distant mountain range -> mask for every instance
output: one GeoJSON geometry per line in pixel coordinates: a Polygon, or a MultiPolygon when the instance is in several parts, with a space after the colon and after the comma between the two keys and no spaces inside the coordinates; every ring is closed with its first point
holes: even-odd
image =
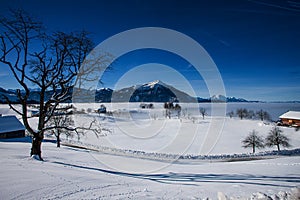
{"type": "MultiPolygon", "coordinates": [[[[20,102],[16,94],[17,92],[17,90],[15,89],[9,89],[7,90],[0,87],[0,103],[6,103],[6,100],[4,96],[6,96],[10,101],[11,102],[15,104],[20,102]]],[[[27,102],[33,104],[34,104],[38,103],[40,98],[40,91],[36,89],[31,89],[30,92],[30,94],[27,102]]],[[[53,91],[47,91],[45,95],[46,99],[50,99],[53,93],[53,91]]],[[[26,92],[21,90],[21,94],[26,92]]]]}
{"type": "Polygon", "coordinates": [[[119,90],[114,91],[112,95],[112,101],[115,102],[167,102],[171,101],[186,102],[196,102],[196,98],[189,96],[188,94],[177,89],[158,80],[141,85],[133,86],[119,90]]]}
{"type": "MultiPolygon", "coordinates": [[[[259,102],[257,101],[249,101],[241,98],[231,97],[226,97],[222,95],[215,95],[209,98],[193,97],[184,92],[177,89],[158,80],[141,85],[137,85],[125,88],[118,90],[113,90],[109,88],[105,88],[99,89],[92,91],[84,91],[88,95],[77,95],[75,101],[78,102],[170,102],[168,101],[177,102],[201,102],[199,103],[208,102],[259,102]]],[[[3,95],[7,96],[13,103],[20,103],[16,95],[16,90],[7,89],[0,88],[0,103],[6,103],[5,99],[3,95]]],[[[39,90],[35,89],[32,89],[29,98],[29,103],[37,103],[40,97],[39,90]]],[[[47,91],[46,95],[46,99],[49,99],[53,93],[52,91],[47,91]]],[[[72,95],[72,90],[71,90],[69,95],[72,95]]]]}

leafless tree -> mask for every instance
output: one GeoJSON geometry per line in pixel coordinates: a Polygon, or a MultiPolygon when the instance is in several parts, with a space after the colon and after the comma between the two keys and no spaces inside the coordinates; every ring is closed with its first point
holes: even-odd
{"type": "Polygon", "coordinates": [[[247,118],[248,110],[244,108],[244,110],[242,107],[241,109],[237,109],[236,113],[240,118],[241,119],[245,118],[246,116],[247,118]]]}
{"type": "Polygon", "coordinates": [[[232,111],[228,112],[227,114],[231,119],[234,115],[234,112],[232,111]]]}
{"type": "Polygon", "coordinates": [[[182,116],[185,117],[186,117],[186,116],[188,113],[187,107],[186,109],[185,107],[182,111],[182,116]]]}
{"type": "Polygon", "coordinates": [[[51,116],[51,117],[48,123],[46,124],[45,129],[46,130],[55,136],[57,141],[57,147],[60,147],[61,137],[62,135],[66,135],[68,137],[72,137],[76,135],[79,141],[81,135],[84,135],[86,131],[90,131],[94,133],[97,137],[102,136],[106,136],[106,133],[111,131],[109,129],[103,128],[99,122],[99,121],[94,118],[89,124],[85,125],[75,126],[75,124],[73,118],[73,113],[68,109],[71,108],[67,106],[63,106],[58,108],[58,112],[51,116]]]}
{"type": "Polygon", "coordinates": [[[179,104],[175,104],[175,106],[173,102],[166,102],[164,103],[165,113],[165,117],[171,119],[171,118],[173,111],[177,113],[178,120],[179,118],[180,120],[181,115],[181,111],[182,109],[180,105],[179,104]]]}
{"type": "Polygon", "coordinates": [[[255,115],[255,112],[252,110],[248,110],[247,113],[246,117],[249,119],[254,119],[255,115]]]}
{"type": "Polygon", "coordinates": [[[251,131],[249,135],[242,141],[244,149],[245,148],[252,148],[252,152],[255,153],[255,149],[258,148],[263,148],[264,146],[263,138],[262,137],[258,135],[257,131],[253,130],[254,131],[251,131]]]}
{"type": "MultiPolygon", "coordinates": [[[[1,29],[0,42],[0,62],[9,67],[15,78],[24,92],[17,90],[16,94],[22,106],[21,110],[17,109],[6,96],[6,100],[10,107],[17,113],[22,116],[23,123],[27,130],[32,136],[32,141],[31,156],[38,156],[42,161],[41,150],[41,145],[44,137],[44,133],[54,128],[60,128],[76,130],[76,127],[71,127],[66,126],[62,127],[48,126],[46,125],[56,113],[60,103],[71,100],[71,95],[75,81],[85,81],[84,73],[93,73],[94,68],[92,67],[81,70],[81,74],[78,73],[79,69],[85,58],[92,49],[94,45],[85,31],[68,33],[58,32],[49,35],[45,33],[42,23],[36,21],[27,13],[23,10],[13,10],[10,17],[2,17],[0,21],[1,29]],[[30,85],[38,86],[40,93],[39,103],[38,126],[33,128],[28,119],[28,101],[30,93],[30,85]],[[46,93],[51,91],[51,97],[47,99],[46,93]]],[[[96,58],[93,62],[106,62],[105,56],[96,58]]],[[[96,65],[101,67],[103,65],[96,65]]]]}
{"type": "Polygon", "coordinates": [[[202,115],[203,120],[207,114],[206,109],[204,108],[200,108],[200,110],[199,110],[201,115],[202,115]]]}
{"type": "Polygon", "coordinates": [[[258,116],[261,121],[268,120],[270,120],[270,116],[268,112],[264,111],[262,109],[256,112],[257,117],[258,116]]]}
{"type": "Polygon", "coordinates": [[[73,135],[74,131],[69,129],[65,130],[64,127],[68,127],[73,126],[75,125],[70,115],[64,114],[58,114],[60,115],[56,115],[52,116],[50,120],[47,124],[48,127],[52,127],[50,126],[57,127],[50,130],[50,133],[56,137],[57,145],[57,147],[60,147],[61,137],[63,134],[69,137],[73,135]],[[61,127],[63,128],[58,128],[61,127]]]}
{"type": "Polygon", "coordinates": [[[289,138],[282,134],[283,131],[276,126],[274,126],[270,131],[268,135],[265,140],[266,140],[265,144],[270,147],[273,146],[277,146],[278,151],[280,151],[280,145],[281,145],[285,147],[289,147],[291,146],[289,142],[289,138]]]}

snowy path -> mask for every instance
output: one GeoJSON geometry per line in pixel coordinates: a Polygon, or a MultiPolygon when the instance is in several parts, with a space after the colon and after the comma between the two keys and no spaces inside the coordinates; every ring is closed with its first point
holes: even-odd
{"type": "Polygon", "coordinates": [[[28,158],[27,154],[30,148],[30,142],[6,142],[0,141],[1,154],[0,177],[0,199],[126,199],[174,199],[202,199],[208,197],[216,199],[219,191],[231,197],[249,197],[256,192],[261,192],[269,195],[276,194],[280,191],[288,191],[295,187],[300,187],[300,157],[289,157],[255,161],[241,162],[228,162],[171,164],[160,170],[150,173],[142,172],[142,170],[161,165],[158,161],[130,158],[132,162],[128,162],[128,158],[66,147],[58,149],[51,143],[43,143],[45,163],[28,158]],[[121,169],[132,169],[131,163],[138,164],[139,173],[125,171],[109,168],[106,164],[113,161],[122,165],[121,169]]]}

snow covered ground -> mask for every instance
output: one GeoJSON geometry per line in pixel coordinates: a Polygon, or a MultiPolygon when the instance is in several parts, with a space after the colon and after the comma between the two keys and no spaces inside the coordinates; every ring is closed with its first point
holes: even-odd
{"type": "MultiPolygon", "coordinates": [[[[107,104],[108,110],[113,111],[113,116],[106,116],[93,113],[78,116],[74,119],[77,124],[86,123],[95,118],[99,120],[102,126],[109,130],[106,135],[98,138],[92,132],[82,136],[80,142],[75,138],[63,141],[91,148],[97,148],[101,151],[94,151],[63,146],[59,150],[50,139],[43,143],[43,152],[44,162],[37,161],[28,157],[31,144],[29,138],[4,140],[0,141],[1,170],[0,177],[0,199],[129,199],[203,199],[208,197],[212,199],[224,199],[225,195],[237,199],[267,199],[267,195],[273,199],[299,199],[300,175],[300,158],[299,154],[292,156],[267,156],[260,160],[249,160],[230,162],[224,159],[191,159],[195,156],[200,155],[215,156],[219,158],[223,155],[245,154],[249,155],[252,149],[245,149],[241,147],[241,141],[248,133],[254,129],[261,135],[265,137],[274,124],[253,120],[241,120],[237,118],[223,118],[219,116],[207,116],[203,120],[195,110],[195,107],[188,105],[181,106],[187,110],[184,117],[178,120],[175,116],[171,119],[164,119],[164,109],[157,103],[154,110],[143,110],[138,108],[138,104],[107,104]],[[185,157],[185,159],[176,160],[181,156],[185,157]],[[168,155],[176,155],[168,159],[168,155]],[[142,156],[134,156],[138,154],[142,156]]],[[[283,133],[291,139],[292,147],[286,150],[300,149],[300,132],[292,128],[282,127],[283,133]]],[[[5,115],[15,114],[5,106],[0,104],[0,112],[5,115]]],[[[83,104],[77,105],[79,109],[97,108],[98,105],[83,104]]],[[[268,148],[259,150],[261,152],[276,150],[276,148],[268,148]]],[[[36,118],[31,118],[31,123],[36,124],[36,118]]],[[[284,113],[286,108],[281,107],[284,113]]],[[[298,103],[295,109],[299,109],[298,103]]]]}
{"type": "MultiPolygon", "coordinates": [[[[155,103],[155,109],[140,109],[138,103],[122,104],[106,104],[107,108],[113,112],[113,116],[100,115],[93,113],[86,115],[80,115],[74,118],[77,125],[81,125],[86,124],[94,118],[98,119],[102,126],[110,130],[105,137],[97,138],[91,133],[81,137],[81,142],[87,144],[95,145],[128,150],[126,149],[134,150],[158,153],[187,154],[197,155],[202,154],[225,154],[248,153],[252,151],[251,149],[244,149],[240,143],[252,130],[256,130],[260,136],[266,137],[271,128],[274,126],[274,123],[245,119],[241,120],[236,117],[232,118],[219,116],[210,116],[210,104],[182,104],[181,120],[175,116],[171,119],[166,119],[164,116],[163,104],[155,103]],[[204,120],[199,113],[199,107],[207,107],[207,115],[204,120]]],[[[300,148],[300,140],[299,133],[292,128],[286,127],[281,127],[284,134],[288,136],[291,140],[292,149],[300,148]]],[[[289,106],[295,109],[300,109],[300,104],[282,104],[278,104],[276,111],[279,113],[277,117],[284,112],[287,108],[282,105],[289,106]],[[278,111],[280,107],[282,111],[278,111]]],[[[99,104],[94,105],[78,104],[77,107],[85,110],[97,108],[99,104]]],[[[235,108],[251,107],[244,104],[229,104],[227,106],[232,105],[236,105],[235,108]]],[[[263,109],[272,114],[273,109],[267,110],[270,104],[265,104],[266,108],[258,107],[258,110],[263,109]]],[[[213,113],[221,113],[218,108],[222,104],[217,104],[217,110],[213,113]]],[[[277,150],[275,148],[266,148],[261,151],[277,150]]],[[[231,106],[227,111],[235,107],[231,106]]]]}
{"type": "MultiPolygon", "coordinates": [[[[29,140],[9,140],[0,142],[1,154],[0,195],[1,199],[126,199],[202,199],[206,198],[217,199],[221,194],[231,197],[242,199],[258,196],[267,195],[275,199],[275,195],[283,197],[288,195],[300,195],[294,188],[300,185],[300,157],[285,157],[265,160],[242,162],[187,162],[183,164],[172,164],[161,170],[150,173],[132,173],[115,170],[102,163],[113,160],[120,165],[130,165],[129,159],[136,163],[135,158],[127,158],[84,150],[65,147],[58,149],[53,143],[45,142],[43,146],[44,162],[37,161],[28,157],[30,145],[29,140]]],[[[159,161],[137,159],[139,163],[139,168],[151,165],[160,165],[159,161]]]]}

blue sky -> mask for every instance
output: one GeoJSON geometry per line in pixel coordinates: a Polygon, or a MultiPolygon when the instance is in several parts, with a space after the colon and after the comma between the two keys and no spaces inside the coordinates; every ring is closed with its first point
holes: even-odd
{"type": "MultiPolygon", "coordinates": [[[[84,29],[92,33],[93,41],[97,44],[116,34],[129,29],[144,27],[161,27],[176,30],[192,38],[205,48],[220,71],[225,87],[227,96],[233,96],[245,98],[249,100],[278,101],[300,100],[300,2],[295,0],[276,0],[272,1],[262,0],[216,0],[208,1],[194,0],[178,1],[166,0],[162,1],[154,0],[101,1],[85,0],[69,1],[47,0],[43,1],[37,0],[26,1],[22,0],[0,0],[0,13],[5,16],[9,8],[23,8],[42,21],[49,31],[61,31],[80,30],[84,29]]],[[[145,49],[128,53],[117,59],[111,71],[104,73],[103,77],[104,87],[114,88],[120,79],[128,81],[123,84],[143,83],[156,79],[160,79],[183,90],[188,90],[188,85],[178,77],[181,77],[189,82],[197,96],[206,97],[210,95],[202,78],[193,67],[185,60],[169,52],[158,50],[145,49]],[[141,74],[141,69],[145,70],[145,74],[141,74]],[[174,73],[174,78],[169,75],[174,73]]],[[[1,65],[0,78],[0,87],[9,88],[14,88],[18,87],[7,69],[1,65]]]]}

